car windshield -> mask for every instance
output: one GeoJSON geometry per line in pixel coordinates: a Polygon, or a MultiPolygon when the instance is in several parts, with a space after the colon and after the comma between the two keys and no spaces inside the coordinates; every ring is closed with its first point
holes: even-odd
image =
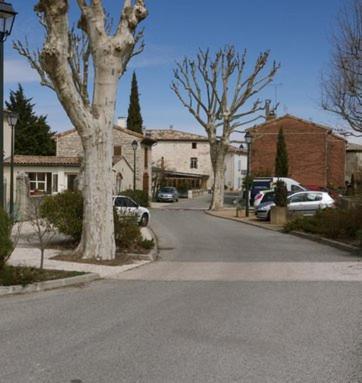
{"type": "Polygon", "coordinates": [[[160,192],[165,193],[170,193],[174,192],[174,188],[168,187],[164,187],[160,189],[160,192]]]}
{"type": "Polygon", "coordinates": [[[275,197],[275,193],[273,192],[268,192],[267,194],[266,192],[262,200],[262,203],[274,201],[275,197]]]}

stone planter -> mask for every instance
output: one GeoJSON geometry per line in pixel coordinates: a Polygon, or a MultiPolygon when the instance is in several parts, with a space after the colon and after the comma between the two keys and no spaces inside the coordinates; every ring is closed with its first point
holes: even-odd
{"type": "Polygon", "coordinates": [[[271,224],[276,225],[285,225],[287,222],[288,215],[288,211],[287,207],[272,206],[270,214],[270,220],[271,224]]]}

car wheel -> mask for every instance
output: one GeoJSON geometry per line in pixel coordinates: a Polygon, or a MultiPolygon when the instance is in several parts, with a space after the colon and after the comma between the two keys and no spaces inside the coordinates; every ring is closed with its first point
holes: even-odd
{"type": "Polygon", "coordinates": [[[148,214],[144,213],[146,214],[143,214],[140,221],[140,225],[143,226],[147,226],[149,221],[149,217],[148,214]]]}

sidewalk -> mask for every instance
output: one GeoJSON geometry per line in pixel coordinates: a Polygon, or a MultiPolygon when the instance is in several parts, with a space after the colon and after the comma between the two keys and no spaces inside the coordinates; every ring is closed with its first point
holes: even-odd
{"type": "MultiPolygon", "coordinates": [[[[45,250],[44,263],[44,268],[47,269],[71,271],[76,271],[94,273],[99,274],[101,278],[112,278],[118,274],[144,265],[152,262],[152,260],[134,260],[133,263],[127,264],[120,266],[112,266],[96,265],[83,263],[63,261],[55,260],[51,259],[59,253],[59,250],[49,249],[45,250]]],[[[25,241],[20,241],[9,260],[9,264],[16,266],[22,266],[39,267],[40,263],[40,252],[39,248],[27,246],[25,241]]],[[[142,228],[142,234],[145,239],[149,239],[153,238],[151,231],[147,228],[142,228]]],[[[157,248],[151,251],[157,251],[157,248]]]]}
{"type": "Polygon", "coordinates": [[[267,221],[263,221],[259,220],[255,217],[254,212],[249,212],[249,217],[245,217],[245,210],[240,210],[237,218],[236,213],[236,208],[224,208],[223,210],[215,211],[204,211],[208,214],[217,217],[236,221],[255,226],[270,230],[277,231],[282,231],[283,226],[277,225],[273,225],[267,221]]]}

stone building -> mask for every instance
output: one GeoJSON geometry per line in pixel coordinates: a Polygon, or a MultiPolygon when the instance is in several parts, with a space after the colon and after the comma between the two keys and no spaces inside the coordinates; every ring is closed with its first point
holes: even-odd
{"type": "MultiPolygon", "coordinates": [[[[170,129],[164,130],[146,130],[146,136],[157,142],[152,151],[153,161],[153,166],[155,171],[159,170],[163,168],[167,179],[168,186],[184,187],[191,189],[211,189],[213,182],[213,174],[210,155],[210,146],[207,137],[187,132],[170,129]]],[[[225,185],[232,190],[240,190],[246,169],[246,154],[243,150],[230,146],[230,150],[226,157],[225,164],[225,185]]]]}
{"type": "Polygon", "coordinates": [[[280,128],[283,128],[288,153],[289,167],[289,176],[302,184],[323,187],[343,187],[345,180],[346,144],[346,140],[335,134],[330,127],[329,128],[288,114],[279,118],[274,118],[249,130],[252,136],[251,151],[251,173],[256,176],[273,176],[276,153],[277,137],[280,128]]]}
{"type": "MultiPolygon", "coordinates": [[[[18,201],[16,180],[20,175],[24,175],[28,178],[30,195],[49,194],[55,194],[67,190],[72,190],[76,188],[77,179],[81,166],[82,147],[79,135],[74,129],[56,135],[56,156],[14,155],[14,201],[18,201]]],[[[136,158],[136,189],[142,189],[151,195],[152,169],[152,146],[155,142],[148,138],[119,126],[115,126],[113,131],[114,135],[114,150],[113,163],[114,185],[113,193],[116,194],[128,189],[133,189],[134,175],[134,154],[132,143],[137,141],[136,158]]],[[[10,170],[11,160],[8,155],[4,162],[5,204],[9,205],[10,193],[10,170]]]]}
{"type": "MultiPolygon", "coordinates": [[[[115,125],[113,131],[114,148],[113,159],[114,183],[114,192],[115,194],[128,189],[133,189],[134,175],[134,165],[136,170],[136,189],[143,190],[149,193],[151,192],[152,172],[152,150],[153,140],[138,133],[129,130],[123,127],[115,125]],[[137,143],[137,148],[135,153],[132,146],[133,141],[137,143]]],[[[74,129],[66,132],[61,133],[56,136],[56,156],[61,157],[80,157],[83,152],[79,135],[74,129]]]]}
{"type": "Polygon", "coordinates": [[[358,184],[362,184],[362,145],[352,143],[348,143],[346,151],[346,181],[350,182],[353,174],[355,180],[358,184]]]}

